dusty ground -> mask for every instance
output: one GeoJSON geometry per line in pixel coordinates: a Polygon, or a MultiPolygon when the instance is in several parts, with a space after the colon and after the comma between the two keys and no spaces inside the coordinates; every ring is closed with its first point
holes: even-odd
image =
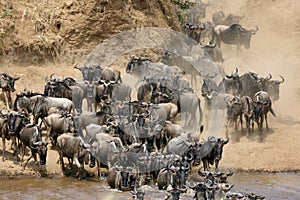
{"type": "MultiPolygon", "coordinates": [[[[286,81],[281,85],[280,100],[274,103],[273,108],[276,113],[277,117],[269,116],[269,124],[272,129],[268,132],[264,132],[264,139],[262,143],[258,142],[257,132],[248,138],[240,133],[230,133],[231,142],[224,147],[223,159],[220,164],[222,168],[229,168],[242,170],[273,171],[300,171],[300,135],[298,131],[300,127],[300,107],[298,103],[300,99],[300,79],[298,78],[300,74],[300,53],[299,48],[300,30],[299,26],[300,18],[297,13],[300,9],[300,2],[291,0],[264,1],[248,0],[231,0],[224,4],[208,8],[208,17],[213,12],[222,8],[226,14],[230,12],[236,14],[245,13],[246,17],[242,22],[243,26],[253,29],[256,24],[259,28],[257,34],[253,36],[250,50],[243,50],[244,53],[238,59],[235,55],[235,48],[227,47],[225,54],[225,61],[224,66],[226,72],[230,73],[235,67],[239,67],[241,73],[248,71],[248,70],[256,72],[265,77],[270,72],[276,80],[279,74],[285,77],[286,81]],[[236,142],[236,134],[240,134],[240,141],[236,142]]],[[[58,77],[65,77],[70,76],[76,78],[81,78],[77,70],[72,68],[73,62],[69,61],[64,64],[47,62],[47,65],[35,65],[35,59],[31,64],[25,63],[22,66],[13,64],[12,60],[6,59],[2,66],[1,71],[21,76],[21,78],[16,84],[17,91],[28,88],[40,93],[43,89],[45,77],[53,73],[58,77]]],[[[32,161],[23,173],[19,164],[15,164],[11,156],[10,151],[5,151],[6,155],[10,155],[5,162],[0,161],[0,175],[4,176],[27,175],[34,175],[37,169],[32,161]]],[[[49,153],[46,168],[48,174],[60,174],[60,169],[56,162],[58,156],[57,152],[50,150],[49,153]]],[[[146,19],[145,15],[141,12],[133,12],[136,19],[146,19]],[[138,13],[143,17],[139,18],[138,13]]],[[[121,62],[118,66],[124,73],[125,63],[121,62]]],[[[92,48],[94,44],[88,47],[84,47],[86,51],[92,48]]],[[[82,60],[85,54],[79,56],[82,60]]]]}

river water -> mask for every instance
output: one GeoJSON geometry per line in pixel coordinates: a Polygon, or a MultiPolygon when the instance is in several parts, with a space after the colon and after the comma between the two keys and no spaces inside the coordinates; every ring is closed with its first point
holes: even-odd
{"type": "MultiPolygon", "coordinates": [[[[21,178],[19,179],[4,179],[0,180],[0,198],[4,200],[17,199],[28,199],[32,200],[53,199],[68,199],[72,200],[79,199],[77,200],[90,199],[99,199],[103,200],[132,199],[132,194],[129,192],[121,192],[117,190],[113,190],[108,187],[105,181],[97,182],[98,181],[84,180],[80,181],[73,178],[45,178],[37,179],[21,178]]],[[[236,173],[229,180],[235,185],[231,191],[242,191],[246,190],[246,192],[260,194],[266,197],[266,199],[277,200],[300,200],[300,173],[236,173]]],[[[157,190],[156,186],[146,186],[146,192],[145,199],[157,200],[166,198],[166,192],[157,190]]],[[[192,199],[193,194],[182,194],[180,199],[192,199]]]]}

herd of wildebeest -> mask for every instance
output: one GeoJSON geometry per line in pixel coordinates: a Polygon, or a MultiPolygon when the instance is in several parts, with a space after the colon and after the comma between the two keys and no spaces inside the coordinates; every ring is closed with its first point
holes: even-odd
{"type": "MultiPolygon", "coordinates": [[[[222,82],[216,83],[217,72],[191,71],[181,62],[176,62],[179,56],[165,51],[160,62],[136,56],[131,57],[126,68],[127,76],[134,77],[135,83],[126,83],[118,70],[98,65],[73,66],[82,73],[82,80],[76,80],[71,77],[62,79],[55,77],[54,73],[45,78],[46,83],[42,93],[32,93],[29,87],[18,93],[12,103],[11,92],[15,91],[14,84],[20,77],[14,78],[5,73],[1,73],[1,85],[7,108],[6,112],[0,112],[0,123],[3,147],[2,161],[7,158],[6,140],[10,140],[13,159],[19,161],[24,169],[32,156],[36,163],[42,165],[46,165],[47,147],[51,142],[51,148],[58,151],[62,172],[66,171],[63,157],[67,158],[71,167],[74,161],[78,169],[76,176],[82,177],[85,163],[92,167],[97,166],[99,180],[103,175],[99,169],[107,168],[106,180],[109,186],[124,191],[132,190],[136,199],[144,199],[143,185],[157,185],[159,190],[167,190],[169,199],[179,199],[181,193],[191,189],[195,192],[195,199],[261,199],[265,197],[251,193],[230,191],[234,185],[227,179],[233,174],[230,170],[224,171],[219,168],[224,145],[229,142],[228,129],[232,127],[236,130],[233,134],[238,134],[238,121],[243,134],[243,124],[248,135],[254,134],[254,126],[256,121],[261,142],[262,140],[264,119],[268,131],[267,113],[275,115],[271,103],[279,99],[279,85],[285,81],[281,75],[279,80],[273,80],[271,74],[264,77],[250,71],[240,74],[238,68],[230,75],[222,74],[222,82]],[[203,117],[207,122],[210,114],[223,110],[226,114],[226,138],[210,136],[201,140],[200,134],[207,129],[203,124],[203,117]],[[201,77],[201,92],[202,96],[198,97],[190,81],[186,78],[188,73],[192,76],[201,77]],[[199,181],[192,183],[189,176],[195,166],[198,166],[199,181]],[[30,149],[30,157],[23,163],[26,148],[30,149]],[[201,100],[205,102],[205,107],[201,109],[201,100]],[[46,131],[42,133],[42,126],[46,131]]],[[[218,12],[213,17],[213,22],[194,25],[186,23],[183,27],[183,32],[197,41],[203,49],[204,53],[199,62],[204,60],[208,63],[224,62],[220,47],[220,42],[236,45],[239,52],[242,45],[249,49],[251,36],[258,30],[247,30],[234,21],[223,23],[224,13],[218,12]],[[200,44],[204,37],[210,37],[209,45],[200,44]]]]}

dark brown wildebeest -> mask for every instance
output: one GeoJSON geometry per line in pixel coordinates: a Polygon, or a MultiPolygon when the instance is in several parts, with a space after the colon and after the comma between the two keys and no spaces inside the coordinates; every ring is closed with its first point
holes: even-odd
{"type": "Polygon", "coordinates": [[[252,132],[254,128],[253,114],[254,108],[254,104],[252,98],[248,96],[243,96],[241,100],[243,109],[242,110],[243,114],[245,119],[246,125],[248,135],[248,137],[251,131],[250,127],[252,124],[252,132]]]}
{"type": "Polygon", "coordinates": [[[82,173],[84,169],[84,160],[87,155],[90,155],[90,145],[84,142],[84,140],[79,136],[74,136],[68,133],[64,133],[57,138],[59,156],[62,172],[65,173],[65,168],[64,164],[63,157],[67,157],[68,159],[72,159],[75,163],[78,169],[77,173],[75,174],[80,178],[82,178],[82,173]]]}
{"type": "Polygon", "coordinates": [[[263,122],[265,118],[266,128],[267,132],[269,129],[267,118],[267,116],[268,112],[272,112],[271,113],[275,118],[276,116],[272,108],[272,102],[267,92],[263,91],[260,91],[256,93],[253,99],[254,105],[254,120],[257,124],[259,129],[260,135],[260,140],[262,143],[262,136],[263,122]]]}
{"type": "Polygon", "coordinates": [[[31,151],[31,154],[24,164],[22,162],[23,170],[24,170],[27,164],[32,157],[33,157],[36,163],[38,164],[37,161],[37,153],[39,156],[39,164],[42,165],[46,165],[47,149],[48,142],[44,141],[42,141],[42,136],[40,128],[36,125],[26,125],[22,130],[20,134],[20,140],[22,144],[21,157],[22,157],[21,161],[23,162],[24,154],[25,156],[25,151],[26,147],[29,147],[31,151]]]}
{"type": "Polygon", "coordinates": [[[2,92],[4,95],[5,101],[7,109],[8,110],[12,107],[12,103],[11,92],[13,92],[15,91],[14,84],[15,86],[15,81],[17,81],[20,77],[13,78],[7,74],[5,73],[1,73],[0,84],[1,90],[2,88],[2,92]]]}
{"type": "Polygon", "coordinates": [[[250,42],[252,35],[256,34],[257,30],[258,32],[258,28],[256,25],[256,30],[248,30],[242,27],[241,25],[237,24],[230,25],[232,26],[218,25],[214,26],[213,33],[213,41],[215,41],[219,48],[221,46],[221,42],[222,42],[229,45],[236,45],[237,47],[237,55],[238,55],[240,51],[242,54],[241,47],[242,46],[243,46],[247,49],[251,48],[250,47],[250,42]]]}
{"type": "Polygon", "coordinates": [[[25,126],[30,123],[30,119],[28,113],[23,111],[21,112],[10,112],[5,115],[1,114],[4,119],[3,123],[1,125],[1,130],[3,146],[3,162],[4,160],[4,152],[6,148],[5,145],[5,138],[11,140],[11,148],[13,151],[13,156],[17,156],[17,161],[19,161],[19,158],[17,154],[17,149],[20,143],[20,133],[25,126]]]}
{"type": "MultiPolygon", "coordinates": [[[[228,129],[231,124],[234,124],[235,128],[235,131],[237,131],[238,127],[238,118],[240,121],[242,133],[243,131],[243,126],[242,121],[243,116],[242,109],[242,103],[239,97],[229,94],[225,97],[227,115],[226,130],[226,135],[228,135],[228,129]]],[[[237,137],[238,139],[238,134],[237,137]]]]}

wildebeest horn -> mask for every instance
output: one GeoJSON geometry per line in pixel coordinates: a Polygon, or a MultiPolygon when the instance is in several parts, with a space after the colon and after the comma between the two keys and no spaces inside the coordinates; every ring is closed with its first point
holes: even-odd
{"type": "Polygon", "coordinates": [[[1,77],[5,80],[9,80],[9,78],[7,74],[3,73],[2,72],[1,77]]]}
{"type": "Polygon", "coordinates": [[[185,171],[185,170],[189,170],[190,169],[190,165],[191,164],[187,163],[187,167],[183,166],[180,168],[185,171]]]}
{"type": "Polygon", "coordinates": [[[208,179],[205,185],[207,189],[213,189],[214,187],[215,186],[210,186],[212,183],[212,181],[208,179]]]}
{"type": "Polygon", "coordinates": [[[187,157],[188,162],[189,161],[193,160],[193,156],[192,153],[187,154],[191,156],[187,157]]]}
{"type": "Polygon", "coordinates": [[[279,82],[280,84],[284,82],[285,80],[280,74],[279,76],[281,77],[282,81],[279,82]]]}
{"type": "Polygon", "coordinates": [[[273,76],[269,73],[267,77],[264,79],[269,80],[272,78],[272,77],[273,76]]]}
{"type": "Polygon", "coordinates": [[[40,145],[42,142],[40,141],[36,142],[34,142],[33,145],[36,146],[40,145]]]}
{"type": "Polygon", "coordinates": [[[258,26],[254,26],[256,27],[256,30],[250,30],[251,34],[257,34],[255,33],[259,30],[258,26]]]}
{"type": "Polygon", "coordinates": [[[233,76],[234,75],[225,75],[224,79],[225,77],[225,80],[231,80],[233,76]]]}
{"type": "Polygon", "coordinates": [[[227,192],[228,191],[233,187],[235,186],[233,185],[235,184],[227,183],[223,186],[223,190],[227,192]]]}
{"type": "Polygon", "coordinates": [[[186,184],[188,188],[189,186],[189,188],[194,190],[195,189],[197,184],[193,185],[193,186],[189,183],[187,182],[186,184]]]}
{"type": "Polygon", "coordinates": [[[53,73],[50,75],[50,79],[52,79],[52,78],[55,73],[53,73]]]}
{"type": "Polygon", "coordinates": [[[208,73],[210,74],[206,75],[212,78],[216,77],[217,75],[217,73],[215,72],[211,72],[213,73],[208,73]]]}
{"type": "Polygon", "coordinates": [[[187,191],[187,187],[188,186],[184,185],[183,184],[184,188],[179,188],[178,190],[182,192],[186,192],[187,191]]]}
{"type": "Polygon", "coordinates": [[[229,137],[227,136],[225,141],[224,139],[224,144],[227,144],[229,141],[229,137]]]}
{"type": "Polygon", "coordinates": [[[226,174],[228,176],[232,176],[233,174],[233,173],[229,168],[228,171],[226,174]]]}

